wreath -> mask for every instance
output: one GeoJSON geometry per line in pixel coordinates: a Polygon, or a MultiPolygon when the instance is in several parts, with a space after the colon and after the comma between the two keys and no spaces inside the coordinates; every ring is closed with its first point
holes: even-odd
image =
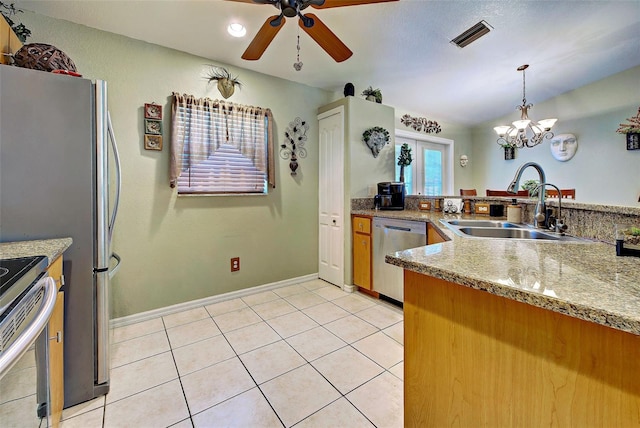
{"type": "Polygon", "coordinates": [[[388,131],[381,127],[375,126],[377,127],[370,128],[364,131],[363,136],[363,140],[371,150],[374,157],[377,157],[380,151],[385,145],[389,143],[390,136],[388,131]]]}

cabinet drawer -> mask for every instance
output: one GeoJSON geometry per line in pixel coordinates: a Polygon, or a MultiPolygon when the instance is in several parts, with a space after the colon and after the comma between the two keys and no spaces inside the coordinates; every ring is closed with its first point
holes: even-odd
{"type": "Polygon", "coordinates": [[[367,217],[353,216],[353,231],[358,233],[371,234],[371,219],[367,217]]]}

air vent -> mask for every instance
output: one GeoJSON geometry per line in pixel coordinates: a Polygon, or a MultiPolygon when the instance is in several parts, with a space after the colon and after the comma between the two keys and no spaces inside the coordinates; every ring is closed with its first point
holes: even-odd
{"type": "Polygon", "coordinates": [[[462,33],[450,42],[454,44],[461,48],[465,47],[486,34],[490,32],[492,28],[487,22],[483,20],[462,33]]]}

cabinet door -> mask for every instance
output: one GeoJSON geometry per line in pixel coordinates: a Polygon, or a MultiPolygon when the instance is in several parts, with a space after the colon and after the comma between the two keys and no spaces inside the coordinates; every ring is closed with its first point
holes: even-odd
{"type": "Polygon", "coordinates": [[[354,284],[366,289],[371,290],[371,236],[369,235],[358,233],[353,233],[353,268],[354,284]]]}
{"type": "MultiPolygon", "coordinates": [[[[58,427],[61,418],[64,401],[64,342],[64,292],[58,291],[56,301],[53,312],[48,324],[49,338],[49,362],[50,384],[50,404],[49,409],[52,427],[58,427]]],[[[58,290],[63,285],[62,264],[62,257],[59,257],[52,263],[48,269],[49,276],[55,280],[58,290]]]]}
{"type": "Polygon", "coordinates": [[[428,223],[427,226],[428,229],[427,234],[427,244],[430,245],[432,244],[445,242],[446,240],[437,229],[437,228],[432,225],[433,224],[428,223]]]}

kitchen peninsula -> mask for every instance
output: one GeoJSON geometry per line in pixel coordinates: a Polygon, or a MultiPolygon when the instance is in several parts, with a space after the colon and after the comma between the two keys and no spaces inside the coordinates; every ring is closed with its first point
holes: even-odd
{"type": "Polygon", "coordinates": [[[451,241],[404,251],[386,257],[387,262],[405,269],[404,301],[405,327],[405,426],[640,426],[640,258],[616,257],[614,245],[600,242],[543,242],[524,240],[463,238],[454,234],[440,224],[443,213],[411,211],[392,213],[354,209],[353,214],[421,219],[436,226],[451,241]]]}

